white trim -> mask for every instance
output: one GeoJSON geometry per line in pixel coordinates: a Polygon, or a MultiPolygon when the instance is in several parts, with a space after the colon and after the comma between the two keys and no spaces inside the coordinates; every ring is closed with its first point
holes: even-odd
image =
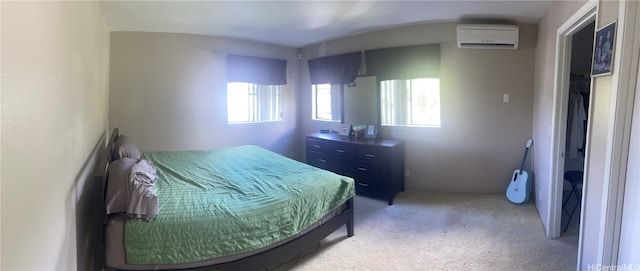
{"type": "MultiPolygon", "coordinates": [[[[640,183],[636,183],[630,181],[625,183],[624,196],[619,246],[616,266],[621,266],[625,264],[633,264],[640,263],[640,236],[637,231],[640,220],[640,201],[637,196],[640,192],[640,183]]],[[[629,98],[634,100],[630,139],[629,154],[627,164],[626,180],[636,180],[640,179],[640,172],[637,167],[640,162],[640,75],[638,72],[636,80],[636,87],[634,95],[633,93],[634,98],[629,98]]],[[[640,20],[636,20],[636,35],[640,34],[640,20]]]]}
{"type": "Polygon", "coordinates": [[[554,78],[554,99],[553,103],[552,140],[550,163],[550,172],[549,201],[546,234],[548,238],[556,238],[560,236],[562,211],[561,209],[564,163],[564,155],[566,132],[567,99],[568,95],[571,41],[572,35],[591,22],[595,19],[597,12],[598,0],[591,0],[586,3],[561,26],[557,29],[556,54],[556,72],[554,78]]]}
{"type": "Polygon", "coordinates": [[[607,140],[606,162],[604,170],[605,176],[602,203],[602,210],[600,219],[602,227],[598,242],[598,262],[604,265],[615,265],[617,261],[620,236],[624,190],[626,179],[626,169],[629,150],[631,123],[631,119],[633,111],[633,97],[636,86],[636,78],[638,70],[640,43],[639,45],[640,35],[636,18],[640,7],[636,1],[621,1],[619,5],[619,18],[617,28],[617,38],[616,50],[621,53],[616,53],[613,80],[610,111],[608,132],[611,136],[607,140]]]}

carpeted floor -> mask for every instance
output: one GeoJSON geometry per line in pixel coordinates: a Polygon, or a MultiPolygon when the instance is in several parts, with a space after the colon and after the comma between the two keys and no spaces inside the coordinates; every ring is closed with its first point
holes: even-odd
{"type": "Polygon", "coordinates": [[[546,239],[542,224],[532,202],[521,205],[512,204],[502,194],[455,194],[412,191],[407,191],[397,195],[394,205],[388,206],[386,201],[357,196],[355,200],[355,235],[347,239],[345,227],[340,229],[322,241],[314,251],[306,252],[301,258],[283,265],[277,269],[292,270],[575,270],[577,255],[578,223],[574,221],[568,232],[558,239],[546,239]]]}

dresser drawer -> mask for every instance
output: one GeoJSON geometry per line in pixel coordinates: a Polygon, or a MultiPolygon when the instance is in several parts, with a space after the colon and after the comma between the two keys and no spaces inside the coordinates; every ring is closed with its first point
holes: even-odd
{"type": "Polygon", "coordinates": [[[306,145],[307,150],[312,150],[318,152],[328,153],[329,151],[329,149],[327,147],[328,142],[324,140],[317,140],[309,138],[307,138],[306,145]]]}
{"type": "Polygon", "coordinates": [[[351,158],[355,158],[356,156],[356,149],[354,144],[337,142],[326,142],[326,149],[328,149],[328,154],[332,154],[341,156],[342,157],[351,158]]]}
{"type": "Polygon", "coordinates": [[[358,145],[356,151],[357,155],[357,159],[377,163],[386,164],[392,156],[391,155],[391,148],[372,146],[362,145],[358,145]]]}
{"type": "Polygon", "coordinates": [[[350,158],[356,158],[356,148],[354,144],[331,141],[319,139],[307,138],[306,145],[307,150],[310,150],[318,152],[350,158]]]}
{"type": "Polygon", "coordinates": [[[343,166],[343,171],[346,175],[351,176],[358,176],[368,178],[385,179],[390,177],[390,171],[388,166],[359,160],[344,159],[343,166]]]}
{"type": "Polygon", "coordinates": [[[361,177],[357,177],[353,179],[355,180],[355,184],[356,192],[365,193],[380,196],[386,196],[389,192],[389,185],[385,181],[366,178],[361,177]]]}
{"type": "Polygon", "coordinates": [[[340,173],[342,170],[342,158],[335,156],[309,150],[307,150],[307,164],[337,173],[340,173]]]}
{"type": "Polygon", "coordinates": [[[352,177],[355,181],[356,193],[385,198],[391,206],[394,196],[399,192],[404,190],[404,141],[395,139],[381,139],[356,141],[348,137],[332,133],[313,133],[306,136],[306,152],[307,164],[331,171],[341,175],[352,177]]]}

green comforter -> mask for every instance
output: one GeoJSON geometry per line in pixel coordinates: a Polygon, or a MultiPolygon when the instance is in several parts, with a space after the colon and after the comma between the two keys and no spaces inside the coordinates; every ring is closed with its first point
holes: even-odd
{"type": "Polygon", "coordinates": [[[154,163],[158,171],[158,178],[155,185],[161,213],[149,223],[139,219],[128,220],[125,225],[125,250],[128,264],[171,264],[197,261],[243,253],[267,246],[296,235],[353,196],[355,192],[353,179],[322,170],[287,158],[256,146],[244,146],[217,150],[201,151],[148,152],[142,157],[154,163]]]}

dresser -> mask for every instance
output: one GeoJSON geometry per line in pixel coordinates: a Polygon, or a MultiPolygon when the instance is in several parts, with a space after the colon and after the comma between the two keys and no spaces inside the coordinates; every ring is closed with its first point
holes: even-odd
{"type": "Polygon", "coordinates": [[[363,195],[387,199],[389,205],[393,205],[393,199],[397,193],[404,190],[404,141],[396,139],[362,139],[358,140],[332,133],[314,133],[306,136],[306,160],[308,164],[340,174],[354,178],[356,186],[356,193],[363,195]]]}

